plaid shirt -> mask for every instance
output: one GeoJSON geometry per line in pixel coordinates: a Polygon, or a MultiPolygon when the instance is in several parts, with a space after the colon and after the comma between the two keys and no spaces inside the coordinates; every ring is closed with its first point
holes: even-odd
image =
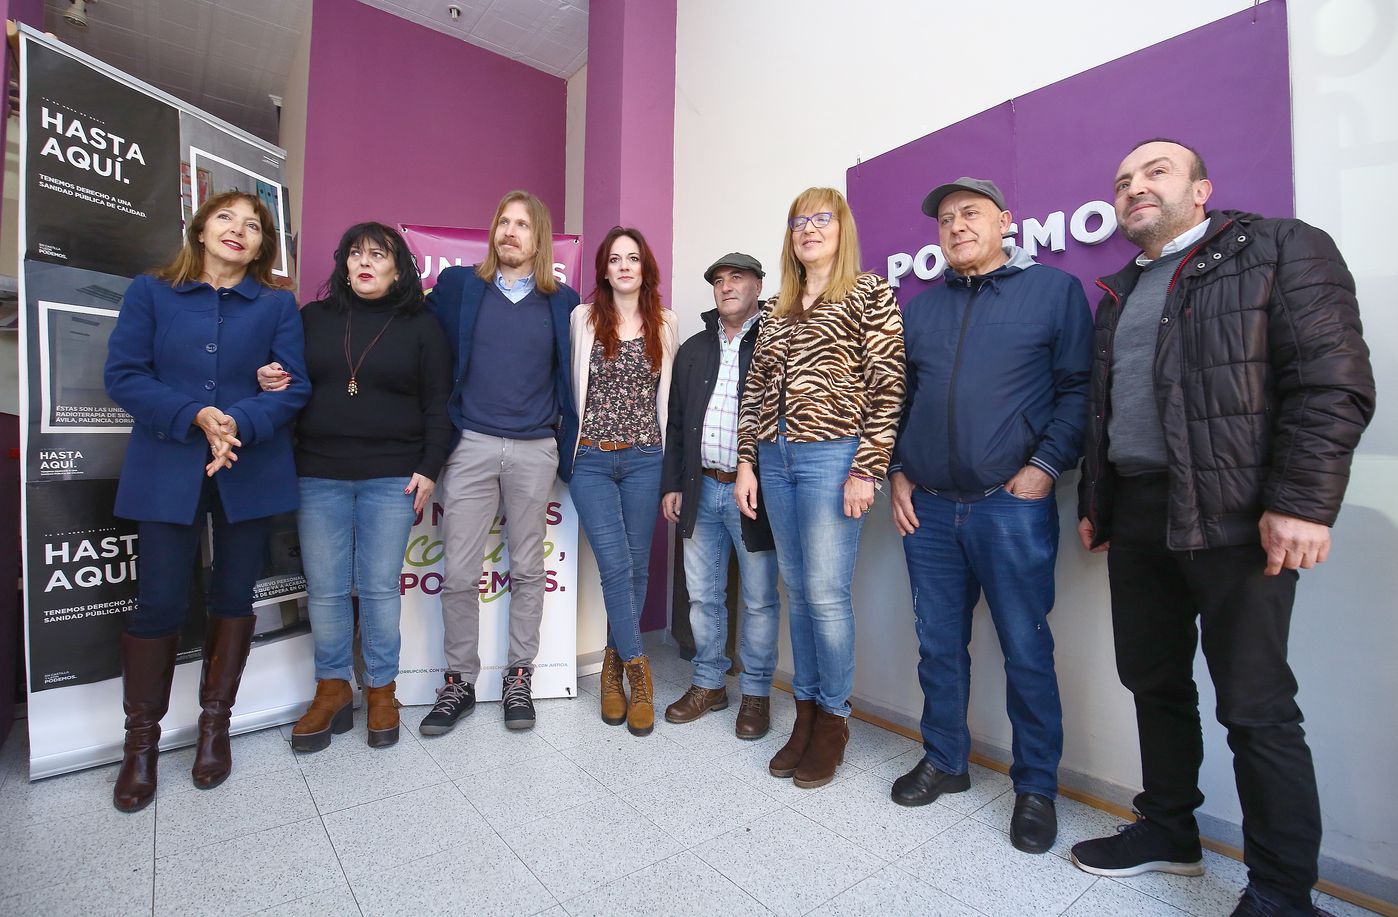
{"type": "Polygon", "coordinates": [[[739,352],[743,339],[760,315],[760,310],[748,319],[737,334],[730,340],[723,325],[719,322],[717,331],[720,347],[720,364],[714,389],[707,406],[702,429],[701,456],[703,467],[728,472],[736,471],[737,462],[737,436],[739,401],[739,352]]]}

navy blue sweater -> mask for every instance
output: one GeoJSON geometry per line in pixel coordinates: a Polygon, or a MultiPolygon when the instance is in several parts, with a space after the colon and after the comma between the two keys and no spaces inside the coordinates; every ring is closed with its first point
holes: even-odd
{"type": "Polygon", "coordinates": [[[948,269],[943,283],[918,295],[905,308],[904,329],[907,364],[907,393],[892,463],[915,483],[935,490],[975,495],[1004,482],[1031,462],[1055,477],[1079,461],[1086,419],[1088,374],[1091,360],[1092,318],[1079,280],[1065,272],[1035,263],[1019,249],[1011,246],[1009,263],[982,277],[967,278],[948,269]]]}
{"type": "MultiPolygon", "coordinates": [[[[448,412],[456,431],[451,444],[453,449],[465,424],[460,409],[473,347],[474,329],[488,283],[476,275],[474,267],[451,267],[441,272],[435,287],[426,296],[428,307],[442,324],[453,358],[453,388],[448,401],[448,412]]],[[[556,438],[559,444],[559,477],[566,482],[570,478],[578,423],[570,378],[570,336],[569,313],[579,302],[578,294],[565,284],[559,284],[553,293],[547,295],[551,319],[554,348],[553,382],[560,413],[556,438]]]]}

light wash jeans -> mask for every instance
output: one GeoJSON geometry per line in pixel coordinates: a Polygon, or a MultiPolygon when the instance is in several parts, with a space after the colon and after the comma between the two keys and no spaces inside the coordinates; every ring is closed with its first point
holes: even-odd
{"type": "Polygon", "coordinates": [[[358,586],[361,646],[366,668],[367,687],[381,687],[395,680],[398,671],[400,644],[400,579],[407,542],[415,517],[412,495],[404,493],[410,477],[381,478],[355,481],[300,477],[298,523],[303,567],[307,582],[309,612],[315,648],[316,679],[340,679],[353,682],[352,654],[354,623],[351,588],[358,586]]]}
{"type": "Polygon", "coordinates": [[[728,625],[726,597],[730,546],[736,548],[741,579],[742,609],[737,650],[743,670],[738,680],[742,695],[767,697],[777,658],[780,612],[777,585],[777,561],[775,551],[748,552],[742,541],[741,515],[734,498],[734,485],[704,476],[692,535],[683,541],[684,569],[690,602],[689,620],[695,643],[693,684],[710,689],[724,688],[730,661],[725,654],[728,625]]]}
{"type": "Polygon", "coordinates": [[[765,500],[775,540],[780,571],[787,590],[793,655],[793,693],[797,700],[814,700],[828,713],[848,717],[855,661],[855,630],[851,596],[852,580],[863,519],[848,518],[843,513],[843,490],[857,448],[857,438],[851,437],[819,442],[792,442],[780,434],[776,440],[758,443],[760,498],[765,500]]]}

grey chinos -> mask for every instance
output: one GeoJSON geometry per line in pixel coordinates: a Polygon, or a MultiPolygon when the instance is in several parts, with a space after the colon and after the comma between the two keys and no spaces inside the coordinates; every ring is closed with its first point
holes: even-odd
{"type": "Polygon", "coordinates": [[[498,510],[503,510],[509,559],[509,584],[508,667],[525,666],[531,669],[539,648],[546,580],[544,549],[548,507],[558,469],[558,446],[552,437],[536,439],[503,438],[466,430],[444,466],[442,480],[446,498],[443,505],[444,583],[441,597],[447,670],[460,672],[464,681],[474,684],[480,672],[479,590],[486,544],[498,510]]]}

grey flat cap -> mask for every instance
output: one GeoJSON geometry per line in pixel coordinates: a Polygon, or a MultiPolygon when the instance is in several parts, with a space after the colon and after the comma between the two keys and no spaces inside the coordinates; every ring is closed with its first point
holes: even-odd
{"type": "Polygon", "coordinates": [[[766,277],[761,265],[757,259],[744,253],[732,252],[716,260],[704,273],[705,281],[712,286],[714,273],[721,267],[729,267],[754,272],[759,278],[766,277]]]}
{"type": "Polygon", "coordinates": [[[1007,209],[1003,194],[993,181],[968,177],[962,177],[953,182],[941,185],[929,193],[922,204],[922,210],[928,216],[934,219],[938,218],[938,209],[943,199],[954,192],[967,191],[989,197],[1002,212],[1007,209]]]}

